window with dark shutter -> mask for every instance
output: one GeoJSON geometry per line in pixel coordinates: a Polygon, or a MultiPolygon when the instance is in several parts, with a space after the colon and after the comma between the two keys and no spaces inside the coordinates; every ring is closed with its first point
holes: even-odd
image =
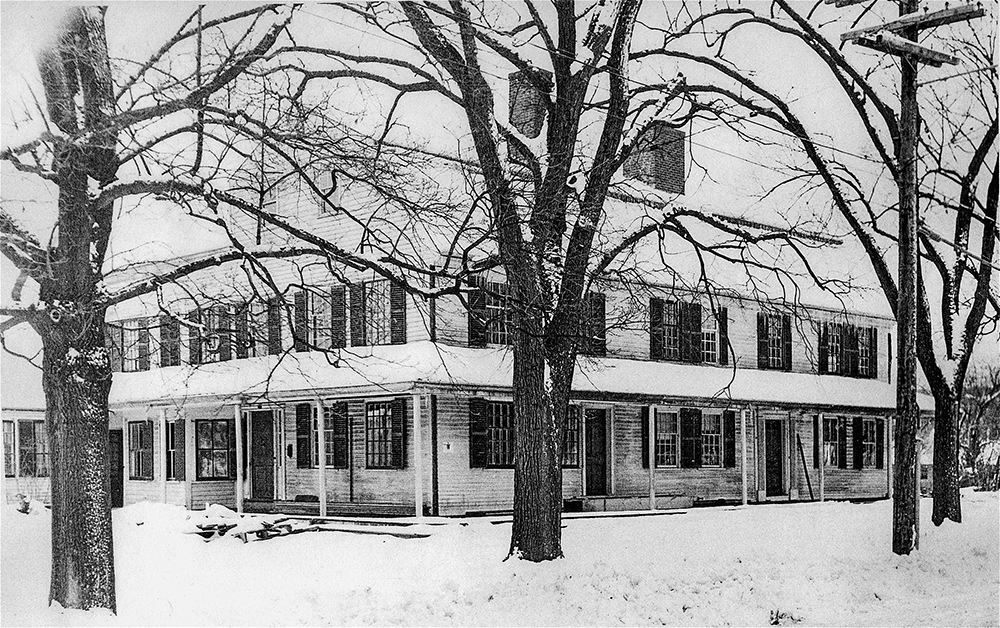
{"type": "Polygon", "coordinates": [[[150,367],[150,337],[149,328],[151,319],[144,318],[139,320],[138,341],[138,371],[147,371],[150,367]]]}
{"type": "Polygon", "coordinates": [[[406,415],[407,399],[402,397],[394,400],[392,406],[392,467],[398,469],[406,468],[406,415]]]}
{"type": "Polygon", "coordinates": [[[717,310],[718,332],[718,363],[723,366],[728,365],[728,361],[730,350],[728,334],[728,311],[726,307],[722,307],[717,310]]]}
{"type": "Polygon", "coordinates": [[[702,440],[701,436],[702,420],[701,410],[694,408],[680,408],[681,468],[700,468],[702,460],[702,440]]]}
{"type": "Polygon", "coordinates": [[[642,406],[640,410],[641,436],[641,454],[642,468],[648,469],[650,463],[649,440],[649,424],[650,408],[647,406],[642,406]]]}
{"type": "Polygon", "coordinates": [[[829,368],[829,332],[828,323],[824,322],[819,325],[818,338],[818,360],[817,369],[818,373],[823,374],[827,373],[829,368]]]}
{"type": "Polygon", "coordinates": [[[309,338],[308,321],[308,294],[303,290],[299,290],[294,295],[294,312],[293,347],[296,352],[308,351],[307,340],[309,338]]]}
{"type": "Polygon", "coordinates": [[[468,310],[468,346],[473,347],[485,347],[487,343],[487,321],[486,295],[483,289],[483,281],[478,277],[470,277],[468,282],[472,290],[467,294],[468,310]]]}
{"type": "Polygon", "coordinates": [[[853,465],[854,469],[862,469],[864,465],[864,419],[860,415],[853,418],[853,465]]]}
{"type": "Polygon", "coordinates": [[[789,315],[782,315],[781,320],[782,363],[782,370],[788,371],[792,371],[792,344],[791,323],[789,315]]]}
{"type": "Polygon", "coordinates": [[[884,469],[885,449],[885,426],[886,424],[884,419],[879,418],[875,420],[876,426],[876,450],[875,469],[884,469]]]}
{"type": "Polygon", "coordinates": [[[482,398],[470,398],[469,403],[469,463],[471,468],[483,468],[487,467],[488,451],[488,436],[487,401],[482,398]]]}
{"type": "Polygon", "coordinates": [[[273,355],[277,355],[281,353],[283,348],[282,344],[281,329],[282,329],[281,320],[282,310],[281,305],[281,301],[277,296],[268,301],[267,309],[268,349],[268,354],[273,355]]]}
{"type": "Polygon", "coordinates": [[[337,285],[332,287],[330,294],[331,302],[331,344],[333,348],[342,348],[346,347],[346,289],[345,285],[337,285]]]}
{"type": "Polygon", "coordinates": [[[661,360],[665,358],[664,335],[664,303],[663,299],[656,297],[651,297],[649,302],[650,314],[650,359],[655,360],[661,360]]]}
{"type": "Polygon", "coordinates": [[[312,468],[312,424],[313,406],[309,403],[296,404],[296,450],[297,468],[312,468]]]}
{"type": "Polygon", "coordinates": [[[390,343],[396,345],[406,343],[406,293],[402,285],[390,283],[390,343]]]}
{"type": "Polygon", "coordinates": [[[758,368],[763,369],[767,369],[769,364],[768,327],[766,314],[762,312],[757,312],[757,346],[758,368]]]}
{"type": "Polygon", "coordinates": [[[365,315],[366,311],[365,294],[365,288],[364,283],[355,283],[350,286],[350,333],[352,346],[364,346],[366,343],[365,333],[366,325],[365,315]]]}
{"type": "Polygon", "coordinates": [[[728,468],[734,468],[736,465],[736,412],[733,410],[725,410],[723,413],[723,467],[728,468]]]}
{"type": "Polygon", "coordinates": [[[188,314],[187,319],[190,323],[188,327],[188,336],[189,364],[194,365],[198,365],[202,363],[202,331],[200,326],[201,320],[201,313],[199,309],[195,309],[188,314]]]}

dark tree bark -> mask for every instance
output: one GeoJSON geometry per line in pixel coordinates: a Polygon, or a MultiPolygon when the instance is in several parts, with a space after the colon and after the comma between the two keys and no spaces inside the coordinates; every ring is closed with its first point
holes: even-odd
{"type": "Polygon", "coordinates": [[[946,518],[959,523],[962,519],[961,511],[959,465],[959,400],[949,387],[934,390],[935,406],[933,467],[934,472],[932,493],[934,497],[933,502],[932,520],[935,525],[940,525],[946,518]],[[938,468],[946,471],[938,474],[938,468]]]}

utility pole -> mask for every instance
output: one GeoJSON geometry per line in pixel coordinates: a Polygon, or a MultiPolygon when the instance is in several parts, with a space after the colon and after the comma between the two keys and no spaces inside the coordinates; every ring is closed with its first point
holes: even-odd
{"type": "MultiPolygon", "coordinates": [[[[899,56],[901,62],[899,138],[897,146],[899,220],[898,224],[897,371],[897,401],[894,440],[893,517],[892,551],[897,554],[908,554],[919,546],[919,485],[920,471],[917,441],[919,417],[916,395],[917,280],[919,257],[917,236],[919,225],[917,178],[917,147],[919,140],[919,110],[917,100],[917,63],[923,63],[939,67],[944,63],[957,64],[958,58],[916,44],[920,30],[982,16],[985,12],[980,5],[969,5],[932,12],[919,12],[919,0],[899,0],[899,19],[880,25],[853,30],[843,34],[840,39],[899,56]],[[916,479],[908,474],[911,469],[916,479]]],[[[841,7],[861,0],[825,0],[841,7]]]]}

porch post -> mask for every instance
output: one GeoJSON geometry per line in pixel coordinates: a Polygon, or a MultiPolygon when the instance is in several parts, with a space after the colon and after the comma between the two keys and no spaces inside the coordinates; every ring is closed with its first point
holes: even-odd
{"type": "Polygon", "coordinates": [[[744,408],[740,411],[741,451],[741,491],[742,505],[746,506],[748,502],[747,479],[747,437],[746,439],[747,414],[748,410],[744,408]]]}
{"type": "MultiPolygon", "coordinates": [[[[16,486],[20,489],[20,484],[19,480],[20,476],[20,459],[21,455],[20,448],[20,420],[15,416],[13,422],[14,434],[13,432],[14,476],[16,482],[16,486]]],[[[127,438],[127,431],[123,431],[123,433],[127,438]]],[[[123,459],[127,462],[127,458],[123,459]]]]}
{"type": "Polygon", "coordinates": [[[648,475],[649,507],[650,510],[656,510],[655,479],[655,407],[650,405],[647,418],[648,424],[648,442],[647,446],[648,460],[648,475]]]}
{"type": "Polygon", "coordinates": [[[185,428],[184,430],[185,440],[183,444],[185,451],[184,461],[185,465],[184,475],[185,479],[185,507],[189,509],[193,509],[193,493],[192,486],[197,472],[196,449],[196,442],[197,436],[195,430],[195,423],[185,408],[179,409],[181,420],[184,420],[185,428]]]}
{"type": "Polygon", "coordinates": [[[886,445],[886,458],[887,480],[888,485],[887,496],[891,500],[893,496],[894,473],[893,465],[894,461],[893,440],[892,436],[894,433],[894,415],[889,415],[886,422],[886,433],[884,438],[886,445]]]}
{"type": "Polygon", "coordinates": [[[819,428],[819,433],[813,437],[819,439],[818,449],[819,453],[819,468],[818,472],[819,480],[819,502],[825,502],[825,466],[826,462],[825,447],[825,435],[824,414],[820,413],[818,418],[819,428]]]}
{"type": "Polygon", "coordinates": [[[167,498],[166,459],[167,461],[166,450],[167,441],[166,434],[166,408],[161,406],[159,410],[159,456],[161,470],[160,477],[160,497],[162,503],[167,503],[167,498]]]}
{"type": "Polygon", "coordinates": [[[325,418],[325,409],[321,398],[317,396],[315,399],[318,453],[318,481],[319,503],[319,514],[322,518],[327,516],[326,468],[325,418]]]}
{"type": "Polygon", "coordinates": [[[243,514],[244,504],[244,491],[243,462],[245,454],[243,448],[242,403],[238,401],[234,406],[235,431],[236,441],[236,478],[235,485],[236,505],[237,513],[243,514]]]}
{"type": "Polygon", "coordinates": [[[414,437],[413,441],[414,447],[414,500],[415,516],[420,519],[423,515],[423,496],[422,477],[423,473],[421,421],[421,396],[415,394],[413,397],[413,427],[414,437]]]}

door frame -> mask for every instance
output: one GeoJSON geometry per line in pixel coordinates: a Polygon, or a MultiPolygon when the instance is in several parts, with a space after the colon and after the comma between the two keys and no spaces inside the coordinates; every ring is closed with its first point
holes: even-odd
{"type": "MultiPolygon", "coordinates": [[[[284,449],[283,440],[283,407],[266,405],[253,408],[243,409],[242,418],[246,426],[246,448],[244,452],[244,460],[248,461],[245,481],[247,489],[244,493],[249,496],[254,495],[253,476],[253,462],[250,455],[253,449],[254,428],[253,423],[253,414],[257,412],[270,412],[271,416],[272,460],[272,501],[284,499],[285,485],[283,474],[283,453],[284,449]]],[[[242,447],[243,442],[236,445],[242,447]]]]}
{"type": "Polygon", "coordinates": [[[587,430],[587,412],[591,410],[604,411],[604,422],[605,426],[604,445],[605,462],[604,466],[605,492],[603,496],[609,496],[614,494],[614,472],[613,463],[614,457],[612,453],[614,440],[613,435],[613,408],[610,404],[588,403],[580,404],[581,423],[580,430],[580,446],[582,458],[581,463],[581,494],[585,497],[601,497],[597,495],[588,495],[587,478],[587,449],[588,445],[587,430]]]}
{"type": "Polygon", "coordinates": [[[764,501],[789,499],[791,494],[791,467],[789,457],[793,450],[789,445],[791,416],[786,412],[761,412],[759,415],[760,427],[758,432],[759,436],[759,458],[761,462],[759,480],[762,485],[758,487],[759,493],[759,498],[764,501]],[[781,466],[781,483],[780,491],[772,495],[768,494],[767,448],[768,444],[767,421],[779,422],[780,428],[777,438],[777,444],[780,448],[777,459],[781,466]]]}

